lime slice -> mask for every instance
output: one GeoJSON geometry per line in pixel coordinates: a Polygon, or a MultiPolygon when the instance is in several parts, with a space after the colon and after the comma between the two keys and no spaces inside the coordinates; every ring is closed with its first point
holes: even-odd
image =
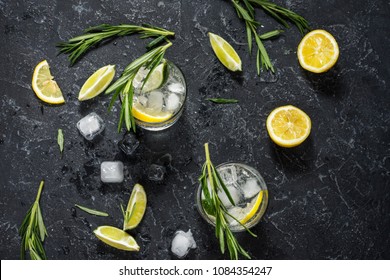
{"type": "Polygon", "coordinates": [[[208,32],[210,33],[208,33],[211,45],[217,57],[223,65],[227,68],[232,71],[241,71],[242,69],[242,63],[240,58],[237,53],[231,45],[225,40],[221,37],[215,34],[208,32]]]}
{"type": "Polygon", "coordinates": [[[82,101],[88,100],[94,98],[106,89],[112,81],[115,75],[115,65],[108,65],[99,69],[88,78],[82,87],[80,91],[78,99],[82,101]]]}
{"type": "Polygon", "coordinates": [[[140,247],[139,246],[133,237],[124,231],[114,227],[110,226],[101,226],[94,230],[94,233],[98,239],[99,239],[105,243],[113,247],[121,250],[132,251],[139,251],[140,247]]]}
{"type": "Polygon", "coordinates": [[[138,225],[141,221],[144,215],[146,208],[147,199],[146,194],[142,185],[138,184],[137,183],[134,187],[129,200],[125,213],[125,217],[123,226],[123,230],[129,230],[134,228],[138,226],[138,225]]]}
{"type": "Polygon", "coordinates": [[[60,104],[65,102],[61,91],[57,83],[52,79],[55,78],[51,75],[50,68],[46,60],[43,60],[36,66],[33,74],[32,81],[32,87],[35,93],[39,99],[50,104],[60,104]]]}
{"type": "Polygon", "coordinates": [[[165,80],[167,76],[167,65],[166,61],[164,61],[154,69],[152,73],[150,75],[146,83],[143,86],[143,82],[150,70],[145,68],[146,67],[141,67],[137,73],[133,81],[133,85],[135,89],[141,89],[142,87],[142,92],[149,92],[156,89],[160,88],[165,81],[165,80]]]}

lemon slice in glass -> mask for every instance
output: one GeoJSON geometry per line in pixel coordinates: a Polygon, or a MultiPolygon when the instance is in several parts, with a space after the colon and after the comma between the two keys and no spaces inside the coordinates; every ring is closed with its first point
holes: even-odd
{"type": "Polygon", "coordinates": [[[284,147],[293,147],[297,146],[303,142],[309,135],[311,130],[311,121],[309,117],[306,113],[299,109],[291,105],[286,106],[278,107],[271,112],[267,119],[266,125],[268,133],[271,139],[278,145],[284,147]]]}
{"type": "Polygon", "coordinates": [[[319,73],[325,72],[335,65],[338,59],[339,55],[339,48],[337,43],[334,37],[328,32],[324,30],[314,30],[305,35],[299,44],[297,53],[299,62],[302,67],[310,72],[319,73]]]}
{"type": "Polygon", "coordinates": [[[242,69],[242,63],[240,58],[236,51],[234,49],[226,40],[219,36],[215,34],[209,32],[208,34],[212,48],[220,62],[227,68],[232,71],[241,71],[242,69]]]}
{"type": "Polygon", "coordinates": [[[146,67],[141,67],[134,78],[133,83],[133,87],[136,89],[141,89],[142,87],[142,92],[149,92],[156,89],[160,88],[165,81],[167,76],[168,69],[167,68],[167,62],[164,60],[162,63],[155,68],[148,78],[147,82],[143,85],[143,82],[150,70],[145,68],[146,67]]]}
{"type": "Polygon", "coordinates": [[[110,226],[101,226],[94,230],[94,233],[98,239],[99,239],[105,243],[113,247],[121,250],[132,251],[139,251],[140,247],[139,246],[133,237],[124,231],[120,229],[110,226]]]}
{"type": "Polygon", "coordinates": [[[247,206],[247,208],[251,208],[250,209],[245,216],[245,217],[240,220],[240,223],[245,225],[257,212],[260,206],[263,199],[263,195],[264,191],[260,191],[258,195],[257,194],[257,199],[255,200],[253,204],[247,206]]]}
{"type": "Polygon", "coordinates": [[[95,97],[105,90],[109,85],[112,81],[115,75],[115,65],[108,65],[99,69],[88,78],[82,87],[79,94],[78,99],[82,101],[88,100],[95,97]]]}
{"type": "Polygon", "coordinates": [[[125,217],[123,226],[123,230],[129,230],[134,228],[138,226],[142,219],[146,210],[147,198],[144,188],[140,184],[136,184],[134,187],[129,200],[125,213],[125,217]]]}
{"type": "Polygon", "coordinates": [[[57,83],[52,79],[55,78],[51,75],[50,68],[46,60],[41,61],[35,68],[32,79],[32,87],[35,93],[39,99],[50,104],[60,104],[65,103],[62,93],[57,83]]]}
{"type": "Polygon", "coordinates": [[[161,111],[157,112],[153,109],[144,107],[139,103],[134,103],[132,109],[132,115],[137,119],[144,122],[149,123],[156,123],[163,122],[170,119],[172,117],[172,113],[168,112],[164,111],[166,112],[161,111]]]}

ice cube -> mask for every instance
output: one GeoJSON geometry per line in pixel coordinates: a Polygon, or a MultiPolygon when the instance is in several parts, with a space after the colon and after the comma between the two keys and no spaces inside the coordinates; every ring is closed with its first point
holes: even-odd
{"type": "Polygon", "coordinates": [[[101,133],[104,129],[105,128],[103,120],[95,113],[94,112],[89,114],[83,118],[77,123],[77,127],[79,131],[87,140],[91,141],[96,136],[101,133]]]}
{"type": "Polygon", "coordinates": [[[146,107],[148,102],[148,99],[144,96],[139,96],[137,99],[137,100],[142,106],[146,107]]]}
{"type": "Polygon", "coordinates": [[[163,93],[160,91],[153,91],[149,93],[148,98],[148,108],[150,108],[156,111],[156,112],[160,112],[162,111],[163,103],[163,93]]]}
{"type": "Polygon", "coordinates": [[[176,93],[181,94],[185,92],[185,88],[184,87],[181,83],[175,82],[168,85],[168,90],[173,93],[176,93]]]}
{"type": "Polygon", "coordinates": [[[239,221],[245,218],[247,209],[237,206],[228,209],[228,212],[230,215],[225,214],[225,217],[229,225],[233,226],[238,225],[238,221],[237,223],[236,218],[239,221]],[[235,219],[234,219],[230,216],[233,216],[235,219]]]}
{"type": "MultiPolygon", "coordinates": [[[[226,185],[227,189],[236,205],[240,203],[243,199],[243,196],[240,190],[233,186],[229,185],[226,185]]],[[[224,191],[223,190],[219,190],[221,191],[218,191],[218,195],[223,205],[227,208],[229,208],[233,206],[230,201],[228,197],[224,191]]]]}
{"type": "Polygon", "coordinates": [[[244,195],[246,199],[249,199],[253,197],[259,193],[261,189],[256,178],[249,178],[242,187],[244,195]]]}
{"type": "Polygon", "coordinates": [[[152,164],[149,168],[148,175],[148,179],[154,181],[159,181],[163,180],[166,172],[166,168],[163,166],[158,165],[154,164],[152,164]]]}
{"type": "Polygon", "coordinates": [[[170,111],[174,111],[178,108],[180,104],[180,100],[179,96],[173,93],[171,94],[169,94],[168,98],[166,100],[166,110],[170,111]]]}
{"type": "Polygon", "coordinates": [[[121,150],[127,155],[132,155],[134,152],[139,146],[139,142],[134,134],[129,132],[125,134],[122,140],[118,142],[118,145],[121,150]]]}
{"type": "Polygon", "coordinates": [[[236,166],[230,165],[220,168],[218,168],[218,172],[220,175],[222,180],[226,185],[230,185],[236,183],[237,179],[237,171],[235,167],[236,166]]]}
{"type": "Polygon", "coordinates": [[[119,183],[123,182],[124,178],[124,174],[123,171],[124,167],[122,162],[120,161],[106,161],[101,163],[101,181],[105,183],[119,183]]]}
{"type": "Polygon", "coordinates": [[[181,258],[185,256],[188,252],[191,249],[195,249],[197,246],[190,229],[186,232],[179,230],[176,232],[174,237],[172,241],[171,248],[172,253],[176,255],[177,257],[181,258]]]}

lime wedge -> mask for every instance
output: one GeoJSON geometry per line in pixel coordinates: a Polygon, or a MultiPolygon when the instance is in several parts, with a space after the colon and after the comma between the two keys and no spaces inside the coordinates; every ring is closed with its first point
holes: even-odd
{"type": "Polygon", "coordinates": [[[134,228],[138,226],[138,225],[141,221],[144,215],[146,208],[147,199],[146,194],[142,185],[138,184],[137,183],[134,187],[129,200],[125,213],[125,217],[124,221],[123,230],[129,230],[134,228]]]}
{"type": "Polygon", "coordinates": [[[101,226],[94,230],[94,233],[98,239],[99,239],[110,246],[121,250],[132,251],[139,251],[140,247],[139,246],[133,237],[124,231],[114,227],[110,226],[101,226]]]}
{"type": "Polygon", "coordinates": [[[142,87],[142,92],[149,92],[156,89],[160,88],[165,81],[166,79],[168,70],[167,69],[167,64],[164,60],[161,64],[156,67],[150,75],[146,83],[143,86],[143,82],[150,70],[144,67],[141,67],[137,73],[133,81],[133,85],[135,89],[141,89],[142,87]]]}
{"type": "Polygon", "coordinates": [[[215,34],[209,32],[208,34],[212,48],[220,62],[227,68],[232,71],[241,71],[242,69],[242,63],[240,58],[236,51],[234,49],[226,40],[219,36],[215,34]]]}
{"type": "Polygon", "coordinates": [[[108,65],[99,69],[88,78],[82,87],[80,91],[78,99],[82,101],[88,100],[94,98],[106,89],[112,81],[115,75],[115,65],[108,65]]]}

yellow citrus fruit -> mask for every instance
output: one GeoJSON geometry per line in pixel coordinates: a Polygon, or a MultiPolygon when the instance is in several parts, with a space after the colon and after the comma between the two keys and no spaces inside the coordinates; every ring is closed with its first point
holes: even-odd
{"type": "Polygon", "coordinates": [[[143,82],[147,75],[149,74],[150,70],[143,67],[141,67],[134,78],[133,83],[134,88],[138,89],[142,88],[142,92],[149,92],[156,89],[160,88],[166,79],[168,74],[168,71],[167,62],[164,60],[161,64],[157,66],[149,76],[148,79],[144,85],[143,82]]]}
{"type": "Polygon", "coordinates": [[[248,211],[246,215],[242,220],[241,218],[240,223],[245,225],[245,223],[249,221],[257,212],[259,207],[260,206],[263,199],[263,195],[264,191],[260,191],[257,197],[257,198],[251,208],[249,212],[248,211]]]}
{"type": "Polygon", "coordinates": [[[137,119],[144,122],[151,123],[156,123],[163,122],[171,118],[172,114],[172,113],[167,112],[163,112],[161,111],[156,113],[153,109],[144,107],[140,104],[138,103],[134,103],[132,109],[132,115],[137,119]]]}
{"type": "Polygon", "coordinates": [[[293,147],[297,146],[303,142],[309,135],[311,130],[311,121],[309,117],[306,113],[299,109],[291,105],[286,106],[278,107],[271,112],[267,119],[266,125],[268,133],[272,140],[278,145],[284,147],[293,147]]]}
{"type": "Polygon", "coordinates": [[[99,69],[88,78],[82,87],[80,91],[78,99],[81,101],[84,101],[95,97],[105,90],[112,81],[115,75],[115,65],[108,65],[99,69]]]}
{"type": "Polygon", "coordinates": [[[297,53],[299,62],[302,67],[310,72],[319,73],[325,72],[335,65],[338,59],[339,55],[339,48],[337,43],[334,37],[328,32],[324,30],[314,30],[305,35],[299,44],[297,53]]]}
{"type": "Polygon", "coordinates": [[[120,229],[110,226],[101,226],[94,230],[94,233],[98,239],[99,239],[105,243],[115,248],[128,251],[139,251],[140,247],[139,246],[133,237],[124,231],[120,229]]]}
{"type": "Polygon", "coordinates": [[[242,63],[240,58],[236,51],[234,49],[226,40],[219,36],[215,34],[209,32],[208,34],[212,48],[220,62],[227,68],[232,71],[241,71],[242,69],[242,63]]]}
{"type": "Polygon", "coordinates": [[[33,74],[32,81],[32,87],[35,93],[39,99],[50,104],[61,104],[65,102],[61,91],[57,83],[52,79],[55,78],[51,75],[50,68],[46,60],[43,60],[36,66],[33,74]]]}
{"type": "Polygon", "coordinates": [[[134,228],[138,226],[138,225],[141,221],[144,215],[146,209],[147,199],[146,193],[144,189],[141,184],[136,184],[134,187],[129,200],[125,213],[125,217],[124,221],[123,230],[129,230],[134,228]]]}

